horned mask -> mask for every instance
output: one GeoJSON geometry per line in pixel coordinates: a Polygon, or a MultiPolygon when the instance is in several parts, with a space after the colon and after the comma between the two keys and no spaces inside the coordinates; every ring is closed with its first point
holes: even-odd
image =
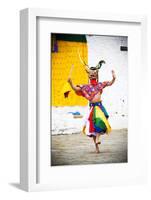
{"type": "Polygon", "coordinates": [[[99,61],[99,62],[95,67],[91,67],[87,64],[86,64],[84,60],[82,60],[82,59],[79,52],[78,51],[79,58],[81,62],[85,67],[85,69],[87,73],[90,80],[94,79],[98,80],[98,74],[100,67],[101,69],[102,64],[105,64],[105,61],[103,60],[99,61]]]}

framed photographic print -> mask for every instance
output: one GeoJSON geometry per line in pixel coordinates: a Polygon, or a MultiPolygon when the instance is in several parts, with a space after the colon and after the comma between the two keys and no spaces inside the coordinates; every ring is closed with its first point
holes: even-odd
{"type": "Polygon", "coordinates": [[[145,112],[144,98],[142,94],[145,90],[145,79],[147,70],[146,57],[146,16],[130,16],[89,13],[60,12],[44,9],[25,9],[20,12],[21,19],[20,30],[21,35],[20,40],[21,47],[20,60],[20,136],[20,178],[21,188],[27,191],[31,191],[88,187],[96,187],[114,185],[124,185],[140,183],[145,183],[147,175],[145,150],[146,152],[145,137],[147,130],[144,118],[145,112]]]}

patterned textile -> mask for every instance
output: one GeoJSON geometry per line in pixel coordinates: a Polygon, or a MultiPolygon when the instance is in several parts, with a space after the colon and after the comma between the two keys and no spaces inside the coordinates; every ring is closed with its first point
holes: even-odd
{"type": "Polygon", "coordinates": [[[104,82],[100,83],[102,82],[96,84],[96,85],[89,84],[83,85],[76,85],[81,88],[81,90],[77,92],[77,94],[84,97],[88,100],[91,101],[97,93],[100,93],[98,92],[102,93],[104,87],[105,88],[108,84],[110,82],[106,81],[104,82]]]}

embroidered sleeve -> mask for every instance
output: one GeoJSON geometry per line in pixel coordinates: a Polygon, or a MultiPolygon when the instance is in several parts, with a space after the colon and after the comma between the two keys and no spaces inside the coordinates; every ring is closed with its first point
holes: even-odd
{"type": "Polygon", "coordinates": [[[81,90],[75,93],[77,94],[77,95],[85,97],[86,99],[90,101],[90,99],[91,101],[94,95],[92,91],[90,90],[92,90],[90,85],[88,84],[84,84],[86,85],[78,85],[76,86],[81,88],[81,90]]]}

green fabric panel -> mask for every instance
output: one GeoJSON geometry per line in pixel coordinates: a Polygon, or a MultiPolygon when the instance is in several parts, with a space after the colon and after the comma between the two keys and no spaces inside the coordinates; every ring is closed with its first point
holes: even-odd
{"type": "Polygon", "coordinates": [[[94,108],[93,117],[93,121],[96,127],[100,127],[100,128],[105,130],[106,128],[106,126],[104,122],[101,118],[96,118],[96,105],[94,108]]]}
{"type": "Polygon", "coordinates": [[[56,36],[56,40],[68,41],[77,42],[81,42],[86,43],[87,42],[86,39],[86,35],[78,34],[51,34],[56,36]]]}
{"type": "Polygon", "coordinates": [[[92,121],[93,119],[94,124],[95,123],[96,113],[96,107],[94,107],[92,121]]]}
{"type": "Polygon", "coordinates": [[[100,118],[96,118],[95,122],[95,126],[105,130],[106,129],[106,125],[105,124],[100,118]]]}

